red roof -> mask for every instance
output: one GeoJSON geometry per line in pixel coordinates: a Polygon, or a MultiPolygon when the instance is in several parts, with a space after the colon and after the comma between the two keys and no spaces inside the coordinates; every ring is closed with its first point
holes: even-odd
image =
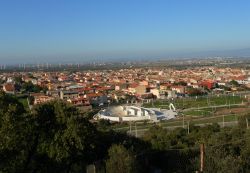
{"type": "Polygon", "coordinates": [[[129,88],[135,88],[139,85],[137,83],[133,83],[129,85],[129,88]]]}
{"type": "Polygon", "coordinates": [[[101,93],[90,93],[85,95],[88,97],[96,97],[103,96],[103,94],[101,93]]]}
{"type": "Polygon", "coordinates": [[[13,84],[7,83],[9,84],[5,84],[4,87],[5,91],[10,92],[16,91],[15,90],[15,88],[13,84]]]}

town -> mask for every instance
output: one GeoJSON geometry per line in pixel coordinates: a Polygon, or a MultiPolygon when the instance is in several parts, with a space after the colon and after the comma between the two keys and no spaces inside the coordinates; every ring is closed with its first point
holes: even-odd
{"type": "Polygon", "coordinates": [[[194,96],[199,97],[214,94],[220,94],[235,93],[250,90],[250,69],[223,67],[205,66],[203,67],[190,67],[180,70],[172,68],[153,67],[141,68],[107,69],[102,70],[62,71],[52,72],[46,71],[24,72],[2,72],[0,75],[1,88],[4,92],[18,96],[26,107],[30,108],[35,105],[40,104],[57,99],[63,100],[75,106],[84,113],[93,109],[106,107],[111,105],[132,104],[139,104],[150,103],[157,100],[166,100],[186,98],[194,96]]]}
{"type": "Polygon", "coordinates": [[[198,0],[178,1],[136,1],[132,0],[120,1],[109,0],[101,1],[90,1],[13,0],[9,1],[0,1],[0,146],[0,173],[207,173],[250,173],[250,16],[250,1],[216,0],[202,1],[198,0]]]}

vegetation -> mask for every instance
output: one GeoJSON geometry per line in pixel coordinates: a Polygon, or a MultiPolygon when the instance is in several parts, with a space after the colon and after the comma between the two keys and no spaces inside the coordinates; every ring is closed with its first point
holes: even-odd
{"type": "Polygon", "coordinates": [[[107,173],[118,173],[116,172],[123,173],[131,173],[136,172],[135,156],[123,146],[121,145],[113,145],[108,151],[109,158],[106,162],[106,167],[107,173]]]}
{"type": "Polygon", "coordinates": [[[250,132],[247,127],[249,119],[249,114],[239,119],[239,126],[232,128],[220,128],[218,124],[214,124],[202,127],[190,125],[189,134],[186,129],[180,128],[173,130],[169,130],[157,125],[152,125],[142,138],[138,138],[122,133],[112,131],[110,122],[104,121],[97,123],[91,123],[87,117],[93,113],[87,115],[81,114],[77,109],[66,103],[59,101],[55,101],[36,106],[29,112],[26,111],[21,103],[14,97],[1,92],[0,97],[0,172],[86,172],[87,165],[92,164],[96,165],[101,164],[102,166],[96,168],[96,172],[153,172],[157,171],[162,172],[193,172],[199,169],[199,146],[201,143],[205,144],[205,172],[250,172],[250,132]]]}
{"type": "Polygon", "coordinates": [[[33,92],[37,93],[42,91],[45,92],[47,91],[47,88],[46,87],[42,87],[38,85],[34,85],[31,81],[27,82],[23,81],[21,76],[16,76],[14,79],[15,84],[15,88],[16,90],[21,92],[24,93],[28,93],[33,92]]]}
{"type": "Polygon", "coordinates": [[[239,96],[227,96],[221,95],[223,96],[213,96],[195,97],[184,98],[172,100],[157,100],[151,103],[146,103],[142,106],[148,107],[167,108],[168,108],[170,102],[172,102],[175,106],[178,109],[197,108],[197,109],[201,107],[222,106],[220,105],[239,104],[243,102],[241,101],[245,101],[245,99],[239,96]]]}
{"type": "Polygon", "coordinates": [[[208,93],[204,92],[203,93],[200,89],[189,87],[187,87],[186,91],[187,89],[186,93],[187,92],[189,96],[198,96],[205,95],[208,93]]]}
{"type": "Polygon", "coordinates": [[[29,110],[28,99],[28,97],[18,97],[18,100],[21,104],[22,102],[22,104],[26,110],[29,110]]]}
{"type": "Polygon", "coordinates": [[[233,80],[228,83],[235,87],[238,87],[239,85],[239,83],[237,81],[233,80]]]}

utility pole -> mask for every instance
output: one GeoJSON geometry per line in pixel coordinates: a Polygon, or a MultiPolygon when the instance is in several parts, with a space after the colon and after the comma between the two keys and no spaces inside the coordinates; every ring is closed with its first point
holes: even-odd
{"type": "Polygon", "coordinates": [[[132,132],[131,122],[130,120],[130,136],[132,132]]]}
{"type": "Polygon", "coordinates": [[[185,125],[184,113],[183,114],[183,129],[185,125]]]}
{"type": "Polygon", "coordinates": [[[187,127],[188,135],[190,133],[189,126],[189,120],[187,123],[187,127]]]}
{"type": "Polygon", "coordinates": [[[247,130],[249,128],[248,119],[246,116],[246,124],[247,130]]]}
{"type": "Polygon", "coordinates": [[[223,114],[223,129],[225,126],[225,119],[223,114]]]}
{"type": "Polygon", "coordinates": [[[184,110],[184,98],[182,98],[182,107],[184,110]]]}
{"type": "Polygon", "coordinates": [[[136,121],[135,124],[135,133],[136,139],[138,135],[137,132],[136,121]]]}
{"type": "Polygon", "coordinates": [[[207,106],[209,107],[208,94],[207,96],[207,106]]]}
{"type": "Polygon", "coordinates": [[[203,172],[204,170],[204,155],[205,151],[203,150],[205,150],[205,146],[203,142],[201,145],[200,143],[200,172],[203,172]]]}

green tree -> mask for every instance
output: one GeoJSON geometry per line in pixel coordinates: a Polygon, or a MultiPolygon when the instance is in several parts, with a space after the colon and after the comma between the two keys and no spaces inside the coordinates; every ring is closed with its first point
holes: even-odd
{"type": "Polygon", "coordinates": [[[44,172],[49,172],[57,169],[62,172],[81,172],[85,170],[85,167],[88,163],[93,161],[97,156],[95,152],[96,143],[96,139],[97,133],[95,127],[86,119],[79,115],[78,109],[60,101],[54,101],[37,106],[34,110],[33,117],[34,124],[33,131],[33,136],[31,144],[32,146],[32,150],[30,150],[25,167],[26,170],[33,170],[34,165],[33,161],[35,160],[37,166],[44,170],[44,172]],[[43,163],[44,157],[52,161],[54,161],[49,164],[47,163],[43,163]]]}
{"type": "Polygon", "coordinates": [[[228,152],[224,147],[220,147],[216,148],[208,148],[206,149],[205,166],[205,171],[203,172],[209,172],[207,173],[213,172],[232,173],[236,173],[241,172],[242,169],[241,158],[236,155],[233,154],[228,152]]]}
{"type": "Polygon", "coordinates": [[[104,130],[109,130],[110,128],[111,123],[110,122],[109,120],[101,119],[100,119],[98,123],[98,127],[97,125],[98,129],[102,130],[106,131],[104,130]]]}
{"type": "Polygon", "coordinates": [[[17,116],[22,114],[26,111],[25,110],[22,104],[19,102],[18,101],[16,97],[12,96],[0,91],[0,114],[2,117],[5,113],[9,112],[10,114],[11,112],[17,116]]]}
{"type": "Polygon", "coordinates": [[[207,94],[203,92],[200,90],[200,89],[188,87],[186,90],[186,92],[187,92],[189,96],[197,96],[207,94]]]}
{"type": "Polygon", "coordinates": [[[2,84],[6,81],[0,78],[0,84],[2,84]]]}
{"type": "Polygon", "coordinates": [[[230,84],[236,87],[240,86],[239,85],[239,83],[237,81],[233,80],[229,82],[230,84]]]}
{"type": "Polygon", "coordinates": [[[35,107],[31,114],[26,113],[21,103],[20,103],[13,97],[0,92],[0,95],[0,120],[0,172],[71,172],[85,172],[87,164],[92,163],[99,157],[97,147],[98,139],[97,141],[98,133],[95,127],[85,118],[79,115],[79,113],[77,109],[65,103],[58,101],[46,103],[35,107]]]}
{"type": "Polygon", "coordinates": [[[23,82],[22,77],[20,76],[15,76],[13,80],[14,80],[15,83],[22,84],[23,82]]]}
{"type": "Polygon", "coordinates": [[[27,138],[27,134],[30,133],[28,124],[29,124],[25,111],[22,104],[18,102],[16,98],[12,96],[6,94],[0,91],[0,140],[0,171],[7,172],[21,172],[23,168],[24,161],[29,147],[27,138]]]}
{"type": "Polygon", "coordinates": [[[184,81],[178,81],[180,82],[175,82],[174,85],[176,85],[187,86],[187,83],[184,81]]]}
{"type": "Polygon", "coordinates": [[[26,92],[36,92],[36,93],[41,91],[42,89],[43,91],[43,88],[39,86],[35,85],[30,81],[28,82],[26,82],[22,84],[22,90],[24,90],[26,92]]]}
{"type": "Polygon", "coordinates": [[[118,173],[116,172],[123,173],[132,173],[136,172],[136,166],[135,168],[136,163],[135,156],[128,150],[123,146],[121,145],[112,145],[109,150],[108,152],[109,158],[110,159],[106,160],[106,169],[107,173],[118,173]]]}
{"type": "Polygon", "coordinates": [[[238,119],[238,126],[245,129],[247,127],[247,123],[250,127],[250,120],[249,122],[250,118],[250,114],[246,114],[246,115],[239,116],[238,119]]]}

